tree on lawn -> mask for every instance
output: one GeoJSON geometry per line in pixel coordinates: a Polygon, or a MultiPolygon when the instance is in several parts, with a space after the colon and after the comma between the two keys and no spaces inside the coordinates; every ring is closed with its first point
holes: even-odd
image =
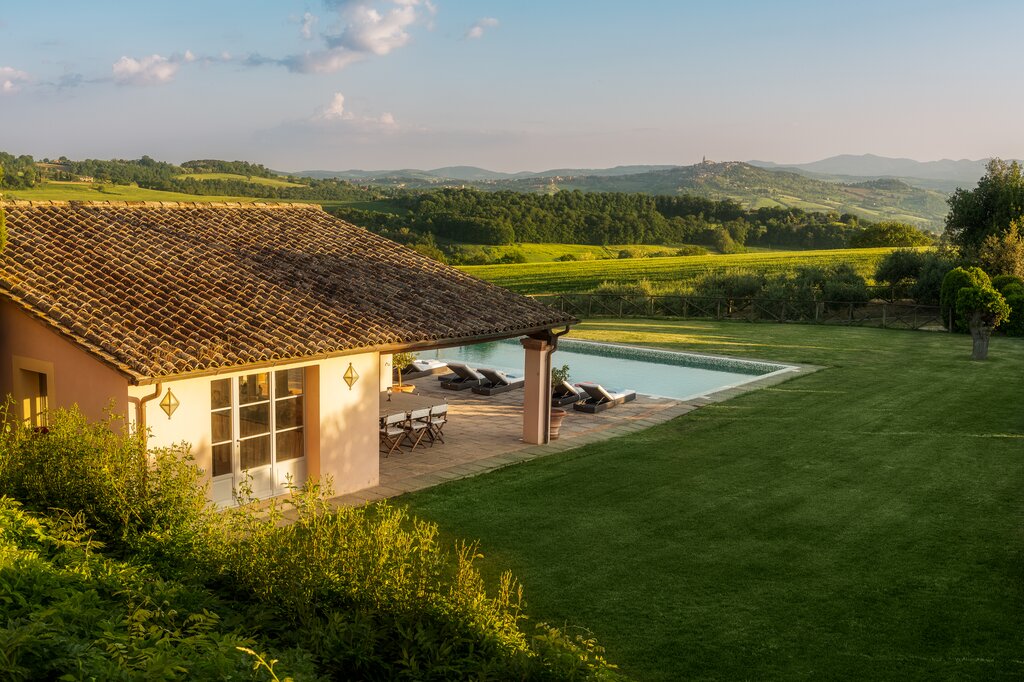
{"type": "Polygon", "coordinates": [[[1016,161],[1008,163],[1000,159],[992,159],[987,166],[987,171],[973,190],[957,189],[948,201],[950,209],[946,219],[945,233],[951,242],[971,253],[976,253],[989,235],[1000,235],[1010,229],[1011,224],[1024,218],[1024,178],[1020,164],[1016,161]]]}
{"type": "Polygon", "coordinates": [[[995,328],[1010,315],[1010,308],[1001,294],[990,286],[971,286],[962,288],[957,293],[956,308],[959,317],[967,322],[973,340],[972,359],[983,360],[987,359],[990,334],[995,328]]]}

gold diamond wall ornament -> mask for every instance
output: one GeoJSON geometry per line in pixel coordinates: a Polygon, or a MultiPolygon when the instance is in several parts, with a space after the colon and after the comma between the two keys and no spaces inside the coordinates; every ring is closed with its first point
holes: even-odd
{"type": "Polygon", "coordinates": [[[351,363],[343,375],[344,380],[350,389],[351,390],[353,386],[359,378],[358,374],[351,363]]]}
{"type": "Polygon", "coordinates": [[[161,408],[167,415],[169,420],[180,404],[179,401],[170,389],[168,389],[164,397],[159,404],[161,408]]]}

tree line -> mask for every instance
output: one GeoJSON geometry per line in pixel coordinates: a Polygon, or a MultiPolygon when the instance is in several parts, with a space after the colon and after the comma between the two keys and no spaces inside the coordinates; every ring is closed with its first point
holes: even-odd
{"type": "Polygon", "coordinates": [[[520,243],[631,244],[695,244],[709,246],[726,253],[742,250],[744,246],[791,248],[829,248],[883,246],[913,246],[933,243],[931,236],[911,225],[889,222],[873,223],[848,214],[809,212],[794,208],[746,209],[733,200],[713,200],[692,196],[653,196],[637,193],[562,191],[551,194],[531,194],[508,191],[489,192],[480,190],[447,188],[425,192],[399,194],[392,200],[406,212],[383,214],[342,207],[335,210],[339,216],[409,244],[423,235],[432,234],[438,241],[493,245],[520,243]]]}

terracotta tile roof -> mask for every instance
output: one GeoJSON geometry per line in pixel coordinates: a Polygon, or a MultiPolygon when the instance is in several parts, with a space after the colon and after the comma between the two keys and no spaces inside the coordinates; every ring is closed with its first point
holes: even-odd
{"type": "Polygon", "coordinates": [[[575,322],[571,316],[470,276],[328,214],[317,206],[277,204],[74,202],[5,202],[9,243],[0,258],[0,293],[137,381],[278,360],[345,353],[365,349],[438,345],[460,339],[501,338],[575,322]]]}

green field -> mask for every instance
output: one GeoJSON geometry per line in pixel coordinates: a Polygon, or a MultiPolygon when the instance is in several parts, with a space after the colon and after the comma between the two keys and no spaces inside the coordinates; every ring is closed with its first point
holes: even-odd
{"type": "Polygon", "coordinates": [[[640,279],[646,279],[659,286],[680,286],[710,271],[737,268],[768,272],[782,272],[803,265],[824,265],[839,261],[852,263],[863,275],[871,275],[878,260],[893,249],[887,248],[845,249],[806,251],[767,251],[737,254],[611,260],[475,266],[460,266],[462,270],[472,275],[518,292],[530,294],[590,291],[604,282],[633,283],[640,279]]]}
{"type": "Polygon", "coordinates": [[[989,362],[970,362],[970,337],[936,333],[738,323],[643,321],[608,321],[582,324],[573,337],[823,365],[825,370],[702,409],[650,429],[400,498],[419,516],[436,522],[453,537],[478,538],[490,572],[510,568],[524,582],[530,616],[542,621],[586,627],[627,674],[638,680],[842,679],[855,680],[987,680],[1024,678],[1024,457],[1024,420],[1019,403],[1024,392],[1024,339],[993,338],[989,362]]]}
{"type": "Polygon", "coordinates": [[[197,202],[219,201],[246,202],[261,201],[261,199],[252,197],[206,196],[146,189],[133,185],[117,185],[71,182],[51,182],[42,183],[32,189],[21,189],[3,192],[3,197],[7,199],[44,201],[49,200],[72,201],[174,201],[197,202]]]}
{"type": "Polygon", "coordinates": [[[290,181],[279,177],[271,178],[255,176],[250,177],[238,174],[226,173],[195,173],[176,176],[183,179],[193,179],[201,181],[214,180],[233,180],[252,184],[276,187],[305,187],[306,185],[290,181]]]}

